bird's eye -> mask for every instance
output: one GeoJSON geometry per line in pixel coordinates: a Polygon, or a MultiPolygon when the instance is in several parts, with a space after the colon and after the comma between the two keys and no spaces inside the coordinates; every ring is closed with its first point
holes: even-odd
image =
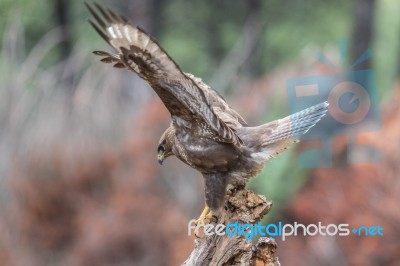
{"type": "Polygon", "coordinates": [[[165,152],[165,149],[163,145],[159,145],[157,151],[157,153],[161,153],[165,152]]]}

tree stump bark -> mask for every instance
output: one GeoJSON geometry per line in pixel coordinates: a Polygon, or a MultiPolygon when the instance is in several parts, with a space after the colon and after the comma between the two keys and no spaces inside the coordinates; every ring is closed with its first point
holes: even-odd
{"type": "MultiPolygon", "coordinates": [[[[226,234],[221,236],[215,234],[194,240],[195,245],[194,249],[187,260],[181,265],[186,266],[224,265],[267,266],[280,266],[278,259],[274,256],[277,246],[274,238],[262,237],[254,244],[250,240],[246,240],[246,236],[240,235],[230,236],[226,234]]],[[[243,186],[229,188],[225,201],[225,208],[218,218],[218,222],[226,225],[232,223],[237,222],[243,224],[256,224],[269,212],[272,206],[272,202],[267,200],[263,195],[257,195],[243,186]]]]}

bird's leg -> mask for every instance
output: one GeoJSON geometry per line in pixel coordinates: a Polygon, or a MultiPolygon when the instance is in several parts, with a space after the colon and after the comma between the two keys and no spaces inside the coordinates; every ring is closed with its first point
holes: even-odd
{"type": "Polygon", "coordinates": [[[206,204],[200,216],[195,222],[196,228],[194,229],[194,233],[197,238],[201,238],[201,234],[199,232],[199,226],[205,226],[205,225],[210,223],[212,219],[213,215],[211,210],[210,209],[206,204]]]}
{"type": "Polygon", "coordinates": [[[199,218],[195,221],[195,225],[202,224],[206,224],[211,222],[212,218],[212,213],[210,209],[206,204],[205,207],[202,212],[199,218]]]}

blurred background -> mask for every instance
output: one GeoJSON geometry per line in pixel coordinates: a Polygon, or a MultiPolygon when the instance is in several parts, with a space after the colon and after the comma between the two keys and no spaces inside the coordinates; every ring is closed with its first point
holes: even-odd
{"type": "MultiPolygon", "coordinates": [[[[0,183],[0,265],[178,265],[186,259],[193,248],[193,237],[187,237],[187,221],[198,217],[204,205],[202,176],[174,158],[168,158],[162,167],[156,161],[158,139],[171,120],[167,111],[150,87],[133,73],[100,63],[91,50],[111,50],[88,24],[89,13],[80,0],[0,0],[0,183]]],[[[384,237],[291,237],[283,242],[278,240],[278,257],[283,265],[400,265],[400,165],[400,106],[400,2],[396,0],[346,0],[330,1],[308,0],[191,1],[175,0],[98,0],[104,5],[123,15],[152,34],[184,70],[198,76],[226,97],[227,101],[253,126],[288,115],[286,80],[304,76],[327,75],[338,71],[316,60],[315,54],[320,51],[336,63],[340,62],[339,40],[345,39],[349,41],[348,62],[353,62],[368,48],[373,49],[373,57],[359,68],[372,68],[376,71],[382,116],[382,130],[360,136],[361,141],[380,149],[382,160],[376,164],[348,164],[346,160],[346,137],[334,138],[333,167],[326,169],[304,169],[299,166],[297,157],[303,146],[298,145],[268,164],[262,174],[251,182],[250,187],[274,202],[274,207],[264,222],[347,223],[352,226],[379,225],[384,228],[384,237]]]]}

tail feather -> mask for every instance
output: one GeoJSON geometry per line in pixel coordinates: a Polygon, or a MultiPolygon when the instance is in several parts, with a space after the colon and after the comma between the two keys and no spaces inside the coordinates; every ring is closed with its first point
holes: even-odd
{"type": "Polygon", "coordinates": [[[263,163],[277,156],[286,150],[295,143],[299,141],[298,137],[303,134],[307,133],[309,129],[313,127],[327,112],[328,102],[323,102],[323,103],[316,105],[281,119],[253,128],[248,128],[241,134],[245,134],[248,144],[253,147],[255,153],[252,153],[252,157],[258,162],[263,163]],[[254,143],[253,139],[259,140],[254,143]]]}
{"type": "Polygon", "coordinates": [[[263,146],[285,139],[293,137],[293,138],[297,138],[301,135],[307,133],[316,123],[320,121],[323,116],[327,113],[328,102],[324,102],[319,104],[298,112],[289,116],[284,118],[277,121],[277,126],[265,140],[263,146]]]}

